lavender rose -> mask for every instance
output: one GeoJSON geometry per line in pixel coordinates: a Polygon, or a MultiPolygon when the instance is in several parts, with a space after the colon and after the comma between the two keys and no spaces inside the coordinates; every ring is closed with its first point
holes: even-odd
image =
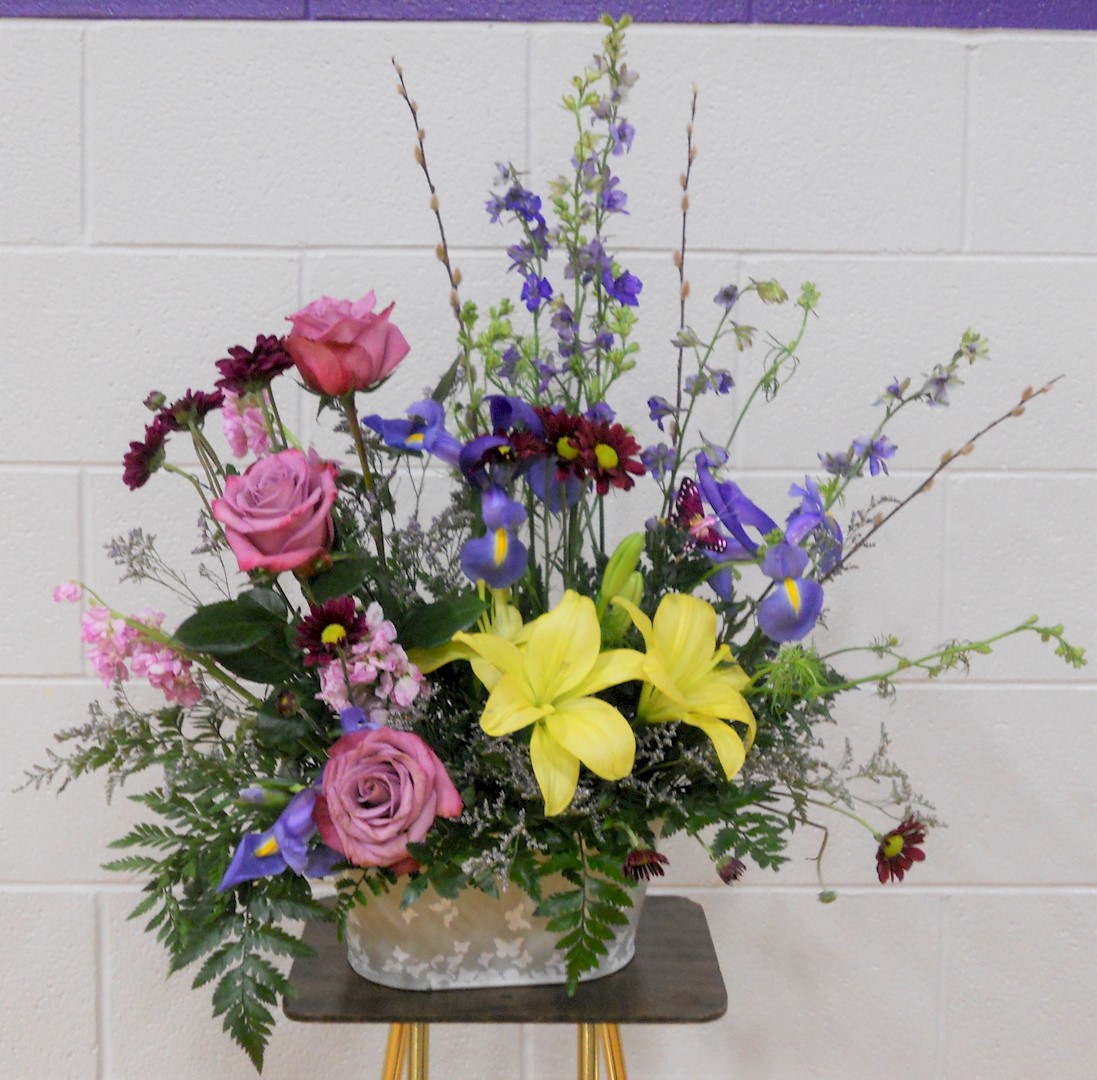
{"type": "Polygon", "coordinates": [[[389,322],[392,304],[378,314],[374,312],[375,296],[372,291],[358,301],[336,300],[325,296],[288,318],[294,324],[284,346],[294,361],[305,384],[314,391],[339,398],[352,391],[369,389],[385,379],[409,351],[409,345],[400,330],[389,322]]]}
{"type": "Polygon", "coordinates": [[[410,873],[419,867],[408,853],[407,844],[423,840],[437,816],[452,818],[461,814],[464,804],[440,760],[425,742],[415,734],[383,727],[372,730],[357,730],[339,739],[330,750],[313,816],[323,841],[354,865],[389,868],[396,873],[410,873]]]}
{"type": "Polygon", "coordinates": [[[240,476],[226,478],[224,496],[212,503],[213,516],[220,523],[241,570],[247,572],[258,568],[279,572],[301,568],[324,556],[333,539],[332,507],[336,498],[335,469],[311,449],[307,455],[295,448],[257,460],[240,476]]]}

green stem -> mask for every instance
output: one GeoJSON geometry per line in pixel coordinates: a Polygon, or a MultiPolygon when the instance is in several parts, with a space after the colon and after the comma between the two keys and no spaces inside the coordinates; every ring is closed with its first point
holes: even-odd
{"type": "Polygon", "coordinates": [[[362,470],[363,486],[369,497],[372,519],[370,523],[370,529],[378,556],[383,562],[385,558],[385,549],[383,527],[377,508],[377,495],[374,477],[369,462],[354,400],[354,394],[352,390],[338,400],[348,421],[352,437],[362,470]]]}

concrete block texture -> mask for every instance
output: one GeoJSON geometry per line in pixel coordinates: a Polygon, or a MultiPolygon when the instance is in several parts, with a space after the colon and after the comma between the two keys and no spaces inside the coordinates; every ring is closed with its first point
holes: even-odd
{"type": "MultiPolygon", "coordinates": [[[[486,307],[522,289],[502,251],[517,238],[483,211],[498,160],[512,162],[541,196],[570,160],[575,127],[557,103],[600,39],[593,25],[60,21],[2,20],[0,24],[0,545],[5,619],[0,620],[0,962],[0,1080],[185,1080],[253,1075],[185,974],[165,980],[166,954],[127,917],[140,883],[99,869],[134,814],[122,791],[108,808],[96,776],[63,792],[11,792],[60,730],[78,723],[101,689],[79,645],[79,607],[52,603],[53,585],[81,577],[121,609],[159,608],[171,626],[184,611],[175,598],[121,583],[103,545],[139,525],[206,596],[192,553],[196,512],[184,480],[161,474],[137,494],[121,484],[121,455],[147,422],[144,395],[210,388],[227,347],[286,329],[285,317],[322,293],[356,299],[373,288],[413,346],[407,361],[359,410],[393,416],[424,395],[455,355],[455,332],[425,177],[413,158],[415,123],[396,92],[395,56],[416,103],[463,298],[486,307]]],[[[1038,612],[1092,652],[1097,643],[1096,528],[1097,162],[1091,122],[1097,103],[1097,38],[1090,34],[640,24],[630,36],[632,152],[612,159],[629,202],[609,230],[620,263],[642,278],[639,368],[610,402],[644,446],[660,440],[646,398],[675,392],[680,186],[692,85],[699,89],[687,235],[688,322],[702,337],[720,315],[711,298],[726,284],[777,278],[794,298],[805,280],[822,293],[791,381],[747,417],[732,452],[736,481],[779,522],[795,507],[788,488],[879,422],[877,398],[892,377],[924,378],[971,326],[990,339],[991,360],[965,370],[948,408],[905,410],[888,433],[899,448],[890,473],[851,484],[839,521],[879,497],[903,498],[965,440],[1015,405],[1023,391],[1062,374],[1053,391],[995,428],[855,556],[856,570],[829,583],[820,652],[851,648],[890,631],[916,656],[953,636],[982,638],[1038,612]]],[[[1095,675],[1071,670],[1031,635],[1005,640],[962,673],[927,682],[904,674],[890,703],[866,688],[841,697],[820,753],[871,755],[884,722],[895,758],[949,826],[929,832],[927,858],[901,886],[876,883],[874,836],[853,821],[817,814],[830,830],[823,873],[839,902],[817,903],[820,829],[799,830],[780,875],[753,869],[734,887],[723,886],[695,841],[675,838],[664,889],[704,903],[730,994],[728,1017],[697,1029],[625,1028],[629,1073],[636,1078],[981,1080],[1090,1079],[1094,1065],[1084,1010],[1097,992],[1092,960],[1097,882],[1092,855],[1095,675]]],[[[446,1077],[552,1079],[575,1073],[571,1029],[488,1027],[435,1030],[432,1071],[446,1077]]],[[[278,1025],[265,1072],[270,1077],[379,1070],[383,1028],[285,1024],[278,1025]]],[[[719,348],[736,388],[699,404],[695,434],[725,435],[757,384],[769,345],[796,335],[798,309],[743,299],[734,318],[759,328],[754,349],[719,348]]],[[[315,423],[315,401],[286,378],[278,392],[282,413],[325,455],[350,458],[348,441],[315,423]]],[[[651,503],[615,495],[611,529],[640,528],[651,503]]],[[[843,652],[840,666],[859,676],[879,670],[874,657],[843,652]]],[[[437,486],[424,497],[424,516],[440,506],[437,486]]]]}

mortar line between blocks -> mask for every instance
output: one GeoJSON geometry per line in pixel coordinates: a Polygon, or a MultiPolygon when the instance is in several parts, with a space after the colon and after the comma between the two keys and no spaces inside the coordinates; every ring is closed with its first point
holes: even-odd
{"type": "Polygon", "coordinates": [[[83,246],[90,246],[90,221],[89,174],[90,170],[88,140],[88,34],[85,28],[80,34],[80,157],[79,161],[80,177],[80,232],[83,246]]]}
{"type": "Polygon", "coordinates": [[[109,922],[105,896],[98,891],[95,895],[97,972],[96,1020],[98,1043],[97,1066],[97,1080],[107,1080],[113,1074],[112,1051],[109,1026],[110,1008],[110,966],[108,942],[109,922]]]}
{"type": "Polygon", "coordinates": [[[964,96],[962,168],[961,219],[960,252],[969,253],[972,248],[973,216],[972,139],[974,99],[973,85],[974,81],[974,68],[979,46],[975,44],[968,44],[964,50],[964,96]]]}
{"type": "Polygon", "coordinates": [[[949,896],[942,896],[938,902],[939,922],[937,968],[937,988],[936,1003],[934,1073],[938,1080],[944,1080],[945,1044],[947,1036],[947,991],[946,974],[947,940],[949,929],[949,896]]]}
{"type": "MultiPolygon", "coordinates": [[[[83,583],[89,582],[89,561],[88,550],[91,533],[91,514],[87,471],[82,468],[77,471],[76,496],[77,570],[78,578],[83,583]]],[[[81,648],[79,654],[79,673],[76,678],[88,678],[90,674],[88,661],[81,648]]],[[[86,610],[85,606],[81,604],[81,611],[86,610]]]]}

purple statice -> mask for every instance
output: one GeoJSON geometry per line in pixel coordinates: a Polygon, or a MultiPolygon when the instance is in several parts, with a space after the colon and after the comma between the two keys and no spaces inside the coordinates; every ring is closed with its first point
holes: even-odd
{"type": "Polygon", "coordinates": [[[826,573],[833,569],[841,559],[843,535],[837,520],[828,511],[817,483],[809,476],[805,476],[804,486],[792,485],[788,495],[801,498],[800,505],[790,514],[786,522],[785,539],[790,545],[798,545],[808,536],[813,534],[818,547],[820,568],[826,573]]]}
{"type": "Polygon", "coordinates": [[[677,455],[675,449],[664,443],[659,443],[642,449],[640,459],[646,471],[658,480],[672,471],[675,467],[677,455]]]}
{"type": "Polygon", "coordinates": [[[719,306],[723,307],[726,311],[730,311],[735,305],[739,297],[739,290],[737,286],[729,284],[718,291],[714,298],[714,303],[719,306]]]}
{"type": "Polygon", "coordinates": [[[630,150],[635,134],[635,128],[626,120],[622,119],[615,125],[610,123],[608,131],[612,146],[611,153],[616,156],[626,153],[630,150]]]}
{"type": "Polygon", "coordinates": [[[602,284],[606,292],[624,306],[638,307],[638,298],[643,286],[639,278],[627,271],[614,278],[611,270],[605,270],[602,275],[602,284]]]}
{"type": "Polygon", "coordinates": [[[525,281],[521,293],[521,298],[525,303],[528,311],[536,312],[543,302],[550,300],[553,295],[553,288],[546,278],[540,277],[532,272],[525,275],[525,281]]]}
{"type": "Polygon", "coordinates": [[[595,336],[590,346],[592,349],[604,352],[610,351],[614,346],[615,342],[615,338],[612,332],[603,328],[595,336]]]}
{"type": "Polygon", "coordinates": [[[665,431],[664,420],[677,414],[677,409],[662,396],[654,395],[647,400],[649,411],[649,418],[656,423],[660,431],[665,431]]]}
{"type": "Polygon", "coordinates": [[[625,208],[627,201],[627,193],[618,190],[619,178],[611,175],[604,182],[601,195],[601,204],[608,213],[629,213],[625,208]]]}
{"type": "Polygon", "coordinates": [[[919,392],[920,396],[924,397],[930,406],[949,405],[948,391],[951,385],[961,385],[962,381],[952,372],[940,365],[936,365],[933,374],[929,376],[919,392]]]}
{"type": "Polygon", "coordinates": [[[485,203],[485,208],[492,223],[498,223],[501,215],[506,208],[503,197],[496,193],[492,192],[489,196],[485,203]]]}
{"type": "Polygon", "coordinates": [[[888,404],[892,402],[898,403],[902,401],[904,392],[904,388],[898,377],[893,377],[892,381],[888,385],[885,389],[883,394],[874,404],[888,404]]]}
{"type": "Polygon", "coordinates": [[[853,463],[853,455],[851,450],[821,453],[817,455],[824,469],[830,474],[844,478],[850,475],[853,463]]]}
{"type": "Polygon", "coordinates": [[[504,352],[501,357],[501,362],[498,371],[498,375],[509,382],[514,383],[517,365],[521,355],[519,350],[515,345],[511,345],[504,352]]]}
{"type": "Polygon", "coordinates": [[[592,406],[583,414],[586,419],[596,423],[602,422],[612,424],[616,418],[616,412],[605,402],[598,402],[592,406]]]}
{"type": "Polygon", "coordinates": [[[700,374],[687,376],[683,384],[686,392],[692,396],[700,396],[712,391],[719,395],[728,394],[734,385],[734,380],[730,372],[725,369],[718,369],[710,372],[706,371],[700,374]]]}
{"type": "Polygon", "coordinates": [[[524,274],[528,273],[536,254],[532,244],[525,242],[520,242],[507,248],[506,253],[511,261],[511,266],[507,269],[517,269],[524,274]]]}
{"type": "Polygon", "coordinates": [[[886,476],[888,472],[886,461],[894,456],[898,448],[885,436],[881,435],[878,439],[871,442],[864,440],[853,440],[853,452],[862,458],[867,458],[871,476],[876,476],[882,471],[886,476]]]}
{"type": "Polygon", "coordinates": [[[582,245],[576,249],[571,260],[564,270],[565,277],[572,278],[577,276],[584,285],[595,278],[601,278],[604,273],[612,269],[612,261],[605,251],[600,239],[596,237],[586,245],[582,245]]]}

